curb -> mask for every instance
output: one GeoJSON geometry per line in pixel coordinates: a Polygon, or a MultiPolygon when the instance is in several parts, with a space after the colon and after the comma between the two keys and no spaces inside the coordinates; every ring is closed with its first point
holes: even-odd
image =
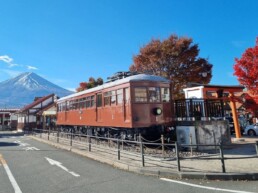
{"type": "Polygon", "coordinates": [[[151,176],[181,179],[189,179],[210,180],[221,180],[226,181],[231,180],[235,181],[240,180],[258,180],[258,173],[213,173],[191,172],[174,172],[163,170],[157,170],[134,166],[126,164],[121,162],[108,159],[104,158],[100,156],[77,149],[66,145],[60,144],[50,141],[32,136],[27,136],[37,141],[45,143],[53,146],[57,148],[69,151],[77,154],[91,159],[102,163],[110,165],[116,168],[135,173],[145,175],[151,176]]]}

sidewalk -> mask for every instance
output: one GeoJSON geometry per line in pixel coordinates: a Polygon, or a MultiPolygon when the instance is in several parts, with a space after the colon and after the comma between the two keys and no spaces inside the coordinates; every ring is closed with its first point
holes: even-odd
{"type": "Polygon", "coordinates": [[[258,180],[258,157],[248,158],[244,157],[257,154],[254,145],[248,145],[249,143],[254,143],[258,138],[251,138],[243,142],[232,142],[232,147],[225,149],[225,158],[230,158],[237,157],[242,159],[225,159],[226,173],[222,173],[222,167],[221,160],[217,159],[210,159],[211,158],[219,158],[219,155],[201,156],[201,159],[186,159],[180,160],[181,169],[179,173],[178,169],[177,160],[172,158],[170,159],[157,158],[146,155],[144,158],[145,162],[143,168],[141,154],[132,153],[127,151],[120,151],[120,160],[118,160],[118,153],[117,149],[91,144],[91,151],[89,151],[89,147],[84,143],[73,141],[72,147],[69,144],[69,140],[65,141],[65,139],[60,139],[59,143],[56,142],[56,138],[50,135],[50,140],[47,140],[47,135],[43,134],[41,139],[39,136],[29,136],[33,139],[49,144],[58,148],[67,150],[81,155],[126,171],[134,172],[139,174],[152,175],[160,177],[177,178],[205,179],[230,180],[258,180]],[[240,147],[241,143],[248,144],[240,147]],[[209,159],[204,159],[208,157],[209,159]]]}

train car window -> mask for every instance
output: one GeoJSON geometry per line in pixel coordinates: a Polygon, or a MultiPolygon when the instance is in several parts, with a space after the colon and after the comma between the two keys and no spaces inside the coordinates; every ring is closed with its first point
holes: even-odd
{"type": "Polygon", "coordinates": [[[128,104],[130,99],[130,95],[129,88],[125,88],[124,90],[125,94],[124,97],[125,95],[125,104],[128,104]]]}
{"type": "Polygon", "coordinates": [[[57,104],[57,111],[60,112],[61,110],[61,103],[57,104]]]}
{"type": "Polygon", "coordinates": [[[156,102],[160,102],[160,88],[158,87],[150,87],[149,86],[148,91],[149,102],[153,102],[151,103],[156,102]]]}
{"type": "Polygon", "coordinates": [[[111,91],[111,105],[116,105],[116,91],[111,91]]]}
{"type": "Polygon", "coordinates": [[[170,100],[170,92],[169,88],[161,88],[161,94],[162,102],[169,102],[170,100]]]}
{"type": "Polygon", "coordinates": [[[90,97],[86,97],[86,103],[85,101],[86,105],[86,109],[87,108],[91,107],[90,97]]]}
{"type": "Polygon", "coordinates": [[[135,90],[135,102],[147,102],[147,89],[144,87],[136,87],[135,90]]]}
{"type": "Polygon", "coordinates": [[[61,111],[59,112],[64,111],[66,110],[65,106],[66,108],[66,103],[64,102],[60,103],[58,105],[58,111],[61,111]]]}
{"type": "Polygon", "coordinates": [[[73,100],[72,100],[70,101],[69,102],[69,110],[73,110],[73,100]]]}
{"type": "Polygon", "coordinates": [[[102,105],[102,94],[97,94],[97,102],[96,100],[97,107],[101,107],[102,105]]]}
{"type": "Polygon", "coordinates": [[[66,111],[69,111],[70,107],[69,101],[66,101],[66,111]]]}
{"type": "Polygon", "coordinates": [[[83,98],[79,99],[79,105],[78,103],[79,109],[81,109],[85,108],[85,102],[86,98],[83,98]]]}
{"type": "Polygon", "coordinates": [[[92,99],[90,99],[91,103],[90,104],[92,108],[95,104],[94,101],[94,96],[89,97],[92,99]]]}
{"type": "Polygon", "coordinates": [[[109,106],[110,105],[112,92],[110,91],[106,92],[104,94],[104,106],[109,106]]]}
{"type": "Polygon", "coordinates": [[[77,98],[74,102],[74,109],[78,109],[79,107],[79,100],[77,98]]]}
{"type": "Polygon", "coordinates": [[[123,102],[123,89],[119,89],[118,91],[117,89],[117,104],[122,104],[123,102]]]}

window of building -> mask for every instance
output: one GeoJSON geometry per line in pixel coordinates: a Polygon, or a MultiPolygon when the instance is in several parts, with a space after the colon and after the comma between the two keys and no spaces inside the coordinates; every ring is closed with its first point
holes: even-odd
{"type": "Polygon", "coordinates": [[[160,102],[160,88],[158,87],[149,87],[148,90],[149,102],[160,102]]]}
{"type": "Polygon", "coordinates": [[[169,88],[161,88],[161,94],[162,102],[169,102],[170,100],[170,92],[169,88]]]}
{"type": "Polygon", "coordinates": [[[144,87],[137,87],[133,90],[135,90],[135,102],[147,102],[147,89],[144,87]]]}

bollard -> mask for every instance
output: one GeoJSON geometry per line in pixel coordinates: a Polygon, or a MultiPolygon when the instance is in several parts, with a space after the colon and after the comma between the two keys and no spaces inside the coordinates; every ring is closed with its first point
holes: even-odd
{"type": "Polygon", "coordinates": [[[40,138],[42,138],[42,130],[39,130],[40,134],[40,138]]]}
{"type": "Polygon", "coordinates": [[[177,162],[177,166],[179,173],[181,171],[180,162],[180,158],[179,153],[178,144],[179,143],[175,142],[175,146],[176,156],[177,162]]]}
{"type": "Polygon", "coordinates": [[[257,140],[255,145],[256,147],[256,153],[258,156],[258,141],[257,140]]]}
{"type": "Polygon", "coordinates": [[[224,159],[224,155],[222,143],[219,144],[220,153],[222,168],[222,172],[225,173],[226,173],[225,164],[224,159]]]}
{"type": "Polygon", "coordinates": [[[162,155],[164,159],[165,157],[164,144],[164,137],[165,136],[161,135],[161,139],[162,147],[162,155]]]}
{"type": "Polygon", "coordinates": [[[117,139],[117,143],[118,151],[118,160],[120,160],[120,143],[119,139],[117,139]]]}

